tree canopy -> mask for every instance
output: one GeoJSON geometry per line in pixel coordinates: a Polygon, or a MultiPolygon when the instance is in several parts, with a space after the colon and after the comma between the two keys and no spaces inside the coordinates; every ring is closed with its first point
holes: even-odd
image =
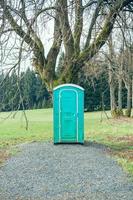
{"type": "MultiPolygon", "coordinates": [[[[78,74],[81,70],[99,50],[106,42],[121,11],[132,11],[133,4],[132,0],[65,0],[33,0],[35,1],[27,0],[0,0],[0,25],[1,47],[4,45],[8,46],[7,42],[13,34],[20,40],[14,44],[14,47],[19,50],[17,55],[18,55],[11,68],[11,69],[16,67],[20,68],[20,64],[24,50],[27,56],[32,55],[32,63],[35,69],[36,73],[38,73],[49,90],[52,89],[54,84],[65,82],[77,82],[78,74]],[[53,20],[54,26],[52,44],[46,56],[46,45],[44,44],[43,37],[45,37],[45,26],[50,23],[51,19],[53,20]],[[56,74],[56,66],[59,54],[62,48],[64,49],[64,61],[62,73],[58,77],[56,74]],[[95,28],[96,28],[95,37],[92,37],[95,28]],[[85,29],[86,34],[83,33],[85,29]]],[[[11,52],[15,50],[12,46],[7,56],[5,51],[3,54],[10,59],[11,52]]]]}

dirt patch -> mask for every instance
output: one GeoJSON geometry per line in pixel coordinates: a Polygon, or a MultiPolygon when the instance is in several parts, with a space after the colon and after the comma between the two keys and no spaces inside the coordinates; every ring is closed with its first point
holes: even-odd
{"type": "Polygon", "coordinates": [[[128,160],[132,162],[133,160],[133,150],[129,150],[125,151],[117,152],[117,155],[122,158],[126,158],[128,160]]]}
{"type": "Polygon", "coordinates": [[[0,150],[0,165],[6,160],[10,157],[8,156],[10,156],[8,151],[6,150],[0,150]]]}
{"type": "Polygon", "coordinates": [[[118,118],[110,119],[109,122],[113,124],[115,123],[116,124],[126,123],[131,124],[133,123],[133,118],[124,117],[120,117],[118,118]]]}
{"type": "MultiPolygon", "coordinates": [[[[133,150],[132,149],[130,150],[123,150],[119,152],[117,152],[117,155],[122,158],[125,158],[130,161],[133,161],[133,150]]],[[[115,138],[115,141],[123,143],[126,143],[126,145],[131,146],[133,146],[133,136],[130,136],[126,135],[128,136],[123,136],[115,138]]]]}
{"type": "Polygon", "coordinates": [[[117,147],[117,144],[120,145],[118,144],[122,145],[120,149],[118,150],[112,150],[111,154],[119,156],[121,158],[127,159],[127,160],[132,162],[133,160],[133,149],[131,149],[129,148],[133,146],[133,135],[125,135],[127,136],[123,136],[117,137],[109,136],[106,138],[110,141],[114,142],[116,145],[117,147]]]}
{"type": "Polygon", "coordinates": [[[115,137],[111,136],[107,136],[107,139],[110,141],[121,143],[126,143],[126,145],[133,146],[133,135],[124,135],[126,136],[115,137]]]}
{"type": "Polygon", "coordinates": [[[132,146],[133,144],[133,135],[127,135],[125,136],[117,137],[116,136],[115,141],[121,142],[125,142],[131,145],[129,146],[132,146]]]}

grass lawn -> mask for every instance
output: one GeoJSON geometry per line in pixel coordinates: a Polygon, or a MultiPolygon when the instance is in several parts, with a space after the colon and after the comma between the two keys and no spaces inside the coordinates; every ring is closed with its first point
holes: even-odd
{"type": "MultiPolygon", "coordinates": [[[[122,118],[118,119],[109,119],[109,121],[103,113],[102,118],[102,123],[101,120],[101,112],[93,112],[91,113],[85,113],[85,140],[87,140],[106,145],[112,149],[112,153],[117,157],[119,163],[128,171],[133,175],[133,119],[122,118]]],[[[42,109],[38,110],[33,110],[25,111],[29,122],[29,127],[27,131],[25,128],[25,120],[22,112],[20,111],[16,113],[14,112],[12,113],[8,112],[4,113],[0,113],[0,163],[3,157],[7,158],[8,153],[6,152],[8,148],[15,144],[26,142],[38,141],[47,140],[52,140],[53,129],[52,120],[52,109],[42,109]]],[[[107,113],[110,118],[110,113],[107,111],[107,113]]]]}

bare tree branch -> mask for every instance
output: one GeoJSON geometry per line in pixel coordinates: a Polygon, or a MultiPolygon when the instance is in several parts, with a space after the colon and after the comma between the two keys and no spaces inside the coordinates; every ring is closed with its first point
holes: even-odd
{"type": "Polygon", "coordinates": [[[101,6],[103,2],[103,0],[99,0],[98,2],[95,10],[92,17],[89,29],[86,42],[85,47],[86,49],[90,44],[91,36],[93,28],[96,22],[98,15],[99,17],[99,12],[101,8],[101,6]]]}
{"type": "Polygon", "coordinates": [[[93,4],[97,4],[97,0],[90,0],[84,7],[83,5],[83,9],[85,9],[93,5],[93,4]]]}
{"type": "Polygon", "coordinates": [[[115,4],[111,9],[110,12],[106,18],[102,31],[100,32],[96,39],[96,42],[95,40],[90,46],[85,49],[84,50],[79,57],[79,60],[82,62],[86,62],[94,56],[105,43],[107,39],[113,28],[113,26],[115,22],[117,16],[120,11],[124,6],[128,5],[131,1],[132,0],[120,0],[122,1],[117,0],[115,4]]]}
{"type": "Polygon", "coordinates": [[[72,33],[69,22],[68,17],[67,2],[67,0],[58,0],[57,2],[59,3],[57,4],[59,8],[59,16],[61,28],[63,40],[65,48],[66,55],[67,59],[70,59],[74,53],[74,41],[72,33]]]}
{"type": "Polygon", "coordinates": [[[80,40],[82,32],[83,26],[83,11],[82,4],[82,0],[75,0],[75,20],[74,35],[74,42],[75,54],[78,55],[80,51],[80,40]]]}

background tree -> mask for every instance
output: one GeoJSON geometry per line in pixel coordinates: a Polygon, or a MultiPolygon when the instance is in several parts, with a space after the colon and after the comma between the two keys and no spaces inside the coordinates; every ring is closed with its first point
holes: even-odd
{"type": "MultiPolygon", "coordinates": [[[[23,110],[23,105],[25,109],[27,109],[46,108],[51,106],[51,103],[49,98],[49,94],[47,90],[42,83],[42,82],[39,76],[34,73],[34,71],[33,71],[28,68],[25,72],[21,72],[20,77],[17,75],[15,70],[9,75],[7,76],[2,88],[2,84],[0,88],[0,103],[1,101],[0,107],[0,111],[8,111],[19,110],[23,110]],[[19,86],[15,83],[19,81],[18,80],[20,81],[19,86]],[[21,96],[19,92],[19,87],[20,87],[21,92],[21,96]]],[[[0,84],[1,84],[4,78],[3,75],[0,75],[0,80],[1,78],[0,84]]]]}

